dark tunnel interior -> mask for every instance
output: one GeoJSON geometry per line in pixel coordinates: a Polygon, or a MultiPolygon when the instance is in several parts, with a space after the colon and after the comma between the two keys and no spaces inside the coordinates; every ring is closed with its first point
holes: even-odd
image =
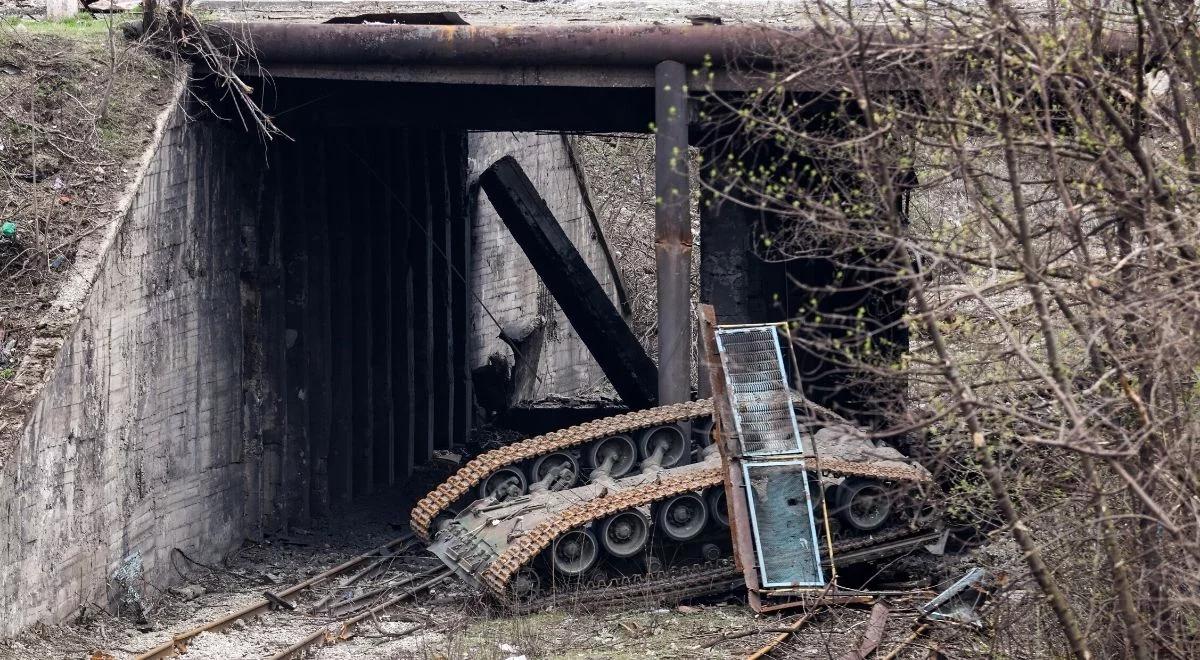
{"type": "MultiPolygon", "coordinates": [[[[654,115],[652,89],[446,85],[287,78],[256,82],[264,91],[264,106],[286,135],[262,144],[257,164],[256,226],[242,233],[247,266],[242,274],[245,351],[243,368],[246,394],[259,403],[247,413],[249,425],[261,438],[263,457],[263,500],[277,509],[264,513],[265,527],[329,515],[336,505],[381,488],[399,485],[436,451],[464,443],[474,416],[469,338],[473,292],[466,276],[472,262],[472,207],[478,192],[468,180],[469,131],[646,132],[654,115]]],[[[782,320],[795,313],[795,282],[828,277],[828,266],[813,262],[766,264],[756,255],[753,241],[764,219],[733,204],[700,205],[700,301],[713,303],[723,324],[782,320]]],[[[810,359],[801,368],[812,377],[808,394],[823,403],[857,397],[823,375],[826,366],[810,359]]],[[[226,96],[211,90],[207,100],[222,116],[236,116],[226,96]]]]}

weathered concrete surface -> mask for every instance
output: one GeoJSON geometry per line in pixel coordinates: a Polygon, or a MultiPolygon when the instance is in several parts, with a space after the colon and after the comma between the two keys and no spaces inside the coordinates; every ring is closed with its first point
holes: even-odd
{"type": "MultiPolygon", "coordinates": [[[[490,202],[537,271],[542,282],[554,296],[555,300],[623,400],[631,407],[642,408],[653,406],[659,394],[657,369],[605,290],[599,284],[590,265],[584,261],[515,158],[505,157],[492,164],[480,177],[480,184],[490,202]]],[[[513,355],[518,363],[529,356],[513,355]]]]}
{"type": "Polygon", "coordinates": [[[616,284],[597,236],[588,218],[582,193],[564,144],[558,135],[530,133],[496,133],[472,133],[469,138],[469,159],[473,212],[473,240],[470,282],[478,297],[473,302],[470,354],[472,367],[484,365],[492,352],[511,357],[511,351],[499,338],[500,328],[540,315],[546,318],[546,339],[531,400],[554,395],[581,396],[608,388],[604,375],[485,195],[480,193],[475,184],[481,172],[501,157],[510,153],[520,164],[568,236],[615,305],[616,284]]]}
{"type": "Polygon", "coordinates": [[[108,577],[127,557],[139,558],[151,583],[166,583],[171,548],[180,548],[202,560],[213,559],[241,540],[243,494],[241,472],[240,329],[238,315],[238,218],[243,190],[233,175],[247,156],[234,146],[231,131],[187,122],[182,110],[174,112],[129,210],[106,251],[73,330],[60,351],[20,442],[0,476],[0,607],[0,634],[10,634],[34,622],[62,620],[84,604],[109,601],[108,577]]]}
{"type": "Polygon", "coordinates": [[[144,592],[167,587],[176,579],[169,558],[174,547],[201,561],[215,561],[243,540],[327,513],[330,504],[406,477],[413,461],[462,440],[468,430],[469,369],[503,346],[496,323],[543,313],[550,323],[536,394],[581,394],[604,379],[486,200],[467,201],[468,162],[482,166],[513,152],[548,196],[571,238],[612,296],[614,284],[583,208],[580,190],[558,136],[502,133],[467,136],[462,132],[356,130],[318,126],[285,148],[264,148],[232,124],[186,118],[200,114],[194,107],[164,115],[161,137],[119,223],[88,247],[81,277],[62,318],[64,342],[46,343],[43,365],[23,375],[41,389],[15,452],[0,472],[0,613],[0,637],[37,622],[62,622],[90,602],[114,606],[119,589],[110,578],[128,559],[141,561],[144,592]],[[349,427],[345,414],[331,419],[331,395],[358,396],[344,380],[357,374],[336,367],[351,364],[354,324],[344,322],[347,312],[390,310],[390,325],[374,326],[373,339],[390,350],[371,350],[372,373],[392,361],[392,392],[370,399],[372,416],[394,421],[369,444],[349,427]],[[365,264],[364,247],[388,269],[371,271],[369,290],[348,281],[365,264]],[[427,331],[438,333],[430,351],[416,351],[409,330],[431,318],[427,331]],[[436,280],[439,293],[415,309],[412,287],[436,280]],[[431,370],[431,387],[419,387],[408,374],[413,369],[431,370]],[[424,428],[411,426],[419,404],[430,403],[424,428]],[[295,292],[302,313],[289,320],[286,305],[295,292]],[[288,268],[297,259],[307,260],[303,275],[288,268]]]}
{"type": "Polygon", "coordinates": [[[324,21],[331,17],[392,12],[458,12],[470,25],[520,25],[577,22],[609,23],[620,22],[640,23],[688,24],[692,15],[720,16],[725,23],[757,22],[793,24],[809,17],[815,9],[811,3],[798,0],[578,0],[568,2],[533,2],[523,1],[503,3],[492,0],[461,0],[454,2],[418,0],[199,0],[194,5],[220,17],[242,20],[266,19],[296,21],[324,21]]]}

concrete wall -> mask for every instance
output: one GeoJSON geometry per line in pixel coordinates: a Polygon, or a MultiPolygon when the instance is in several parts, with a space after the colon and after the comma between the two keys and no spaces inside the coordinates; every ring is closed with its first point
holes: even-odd
{"type": "Polygon", "coordinates": [[[128,558],[140,559],[150,582],[166,583],[171,549],[178,547],[199,558],[214,559],[242,539],[242,515],[239,284],[238,212],[245,207],[233,173],[246,156],[232,147],[231,132],[188,122],[179,110],[170,118],[160,146],[102,263],[72,332],[61,349],[18,445],[0,474],[0,612],[0,634],[10,634],[34,622],[62,620],[84,604],[109,601],[108,577],[128,558]]]}
{"type": "Polygon", "coordinates": [[[464,133],[313,127],[267,149],[227,123],[187,120],[184,111],[163,115],[160,141],[119,223],[94,246],[94,272],[79,282],[61,348],[47,342],[45,365],[26,374],[35,402],[17,447],[0,472],[0,613],[0,635],[9,635],[35,622],[60,622],[91,602],[117,604],[120,594],[112,573],[132,560],[141,564],[145,581],[165,589],[174,579],[169,557],[174,547],[201,561],[213,561],[248,538],[324,514],[353,495],[395,483],[434,449],[461,442],[469,430],[470,368],[503,348],[492,314],[503,324],[542,312],[551,322],[537,395],[582,393],[604,379],[485,198],[469,214],[466,179],[506,152],[518,157],[607,289],[614,289],[559,136],[501,133],[474,135],[466,145],[464,133]]]}
{"type": "MultiPolygon", "coordinates": [[[[584,396],[609,387],[606,378],[483,193],[479,192],[473,202],[473,236],[471,282],[479,297],[474,303],[471,351],[472,366],[481,366],[494,351],[511,358],[511,351],[498,337],[501,327],[542,314],[549,323],[533,397],[562,396],[584,396]]],[[[507,133],[472,133],[469,142],[470,179],[473,183],[484,169],[505,154],[512,154],[526,172],[615,305],[616,287],[594,228],[585,210],[582,193],[559,134],[507,133]]]]}

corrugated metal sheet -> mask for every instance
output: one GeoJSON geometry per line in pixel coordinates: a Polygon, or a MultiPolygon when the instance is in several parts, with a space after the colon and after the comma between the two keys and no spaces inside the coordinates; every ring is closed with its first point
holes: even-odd
{"type": "Polygon", "coordinates": [[[803,449],[788,387],[778,333],[774,325],[717,329],[716,336],[728,387],[735,427],[743,454],[750,457],[801,453],[803,449]]]}
{"type": "Polygon", "coordinates": [[[803,460],[795,456],[803,452],[803,442],[795,416],[777,326],[771,324],[716,329],[716,342],[720,355],[737,437],[741,453],[733,459],[742,463],[742,471],[760,582],[762,587],[816,587],[824,585],[812,500],[803,460]]]}
{"type": "Polygon", "coordinates": [[[825,584],[821,564],[812,503],[806,474],[802,460],[768,462],[747,462],[743,466],[761,582],[763,587],[786,587],[821,586],[825,584]]]}

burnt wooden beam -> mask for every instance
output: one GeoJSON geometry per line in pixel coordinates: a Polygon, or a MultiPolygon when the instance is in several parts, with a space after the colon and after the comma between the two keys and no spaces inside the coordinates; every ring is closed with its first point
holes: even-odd
{"type": "Polygon", "coordinates": [[[421,240],[415,235],[411,213],[412,204],[411,179],[415,170],[409,148],[408,133],[398,129],[392,137],[392,148],[397,157],[396,167],[400,170],[393,175],[394,188],[399,207],[391,235],[392,295],[393,307],[392,332],[392,387],[396,444],[394,456],[394,470],[398,479],[411,476],[413,465],[413,409],[414,405],[412,337],[412,285],[408,254],[410,240],[421,240]]]}
{"type": "MultiPolygon", "coordinates": [[[[352,357],[354,381],[353,392],[353,486],[356,496],[374,491],[374,467],[373,358],[373,312],[371,253],[371,218],[378,210],[377,200],[365,195],[348,195],[347,202],[349,209],[347,215],[354,222],[352,231],[353,249],[351,302],[353,311],[352,357]]],[[[372,138],[364,134],[348,134],[352,166],[361,168],[372,138]]]]}
{"type": "Polygon", "coordinates": [[[447,164],[447,170],[450,175],[452,189],[450,256],[453,274],[452,281],[452,298],[453,356],[455,379],[453,414],[456,436],[453,441],[457,443],[464,441],[470,436],[473,413],[473,405],[469,344],[472,302],[470,285],[467,280],[471,258],[471,215],[469,209],[473,207],[468,203],[467,168],[467,134],[463,131],[450,132],[450,141],[453,145],[447,164]]]}
{"type": "Polygon", "coordinates": [[[434,210],[429,227],[432,246],[431,277],[431,312],[434,343],[431,359],[434,382],[433,395],[436,447],[449,450],[454,443],[456,421],[453,416],[454,381],[451,328],[451,313],[452,277],[449,253],[452,216],[451,200],[455,192],[451,187],[449,172],[450,160],[444,131],[430,133],[432,183],[434,210]]]}
{"type": "MultiPolygon", "coordinates": [[[[308,266],[306,271],[308,294],[306,302],[303,335],[309,370],[308,385],[305,395],[309,408],[308,425],[310,484],[310,513],[318,517],[327,517],[330,511],[329,464],[332,425],[331,370],[330,354],[332,345],[330,309],[329,244],[329,196],[325,180],[320,180],[311,187],[305,211],[308,219],[305,238],[308,266]]],[[[324,163],[327,153],[325,141],[321,139],[312,141],[305,149],[305,163],[324,163]]]]}
{"type": "Polygon", "coordinates": [[[534,394],[537,374],[546,335],[546,319],[540,315],[523,323],[508,324],[501,329],[499,338],[512,348],[514,355],[514,362],[511,381],[512,385],[507,407],[511,408],[520,402],[532,400],[534,394]]]}
{"type": "Polygon", "coordinates": [[[658,394],[658,371],[546,204],[514,158],[506,156],[489,167],[480,177],[481,187],[576,331],[620,396],[630,407],[639,408],[655,405],[658,394]]]}
{"type": "Polygon", "coordinates": [[[391,185],[395,178],[392,150],[384,142],[378,141],[370,147],[371,168],[382,176],[385,184],[376,189],[377,210],[370,220],[371,232],[370,249],[373,293],[372,344],[373,383],[372,388],[374,445],[374,482],[377,487],[391,486],[395,481],[395,454],[394,403],[392,389],[393,352],[392,327],[394,313],[391,268],[391,236],[396,209],[391,193],[391,185]]]}
{"type": "MultiPolygon", "coordinates": [[[[356,283],[353,279],[353,265],[355,261],[353,233],[358,230],[352,226],[353,219],[344,210],[332,218],[330,228],[331,251],[329,272],[331,293],[330,310],[333,352],[331,356],[331,426],[332,432],[329,465],[331,501],[338,504],[349,502],[353,495],[354,457],[354,392],[355,384],[353,342],[355,335],[352,293],[356,283]]],[[[343,191],[350,188],[355,165],[344,148],[329,148],[325,162],[331,187],[344,186],[343,191]]]]}
{"type": "Polygon", "coordinates": [[[437,145],[431,145],[428,131],[418,131],[412,134],[413,143],[410,147],[417,168],[412,179],[413,189],[412,222],[416,223],[416,229],[409,243],[412,287],[412,313],[414,386],[415,392],[413,445],[415,463],[424,463],[430,459],[434,450],[435,424],[432,393],[434,389],[433,367],[430,363],[434,341],[431,310],[432,290],[431,263],[433,258],[431,232],[433,209],[432,195],[435,177],[429,173],[433,163],[431,152],[437,145]]]}

